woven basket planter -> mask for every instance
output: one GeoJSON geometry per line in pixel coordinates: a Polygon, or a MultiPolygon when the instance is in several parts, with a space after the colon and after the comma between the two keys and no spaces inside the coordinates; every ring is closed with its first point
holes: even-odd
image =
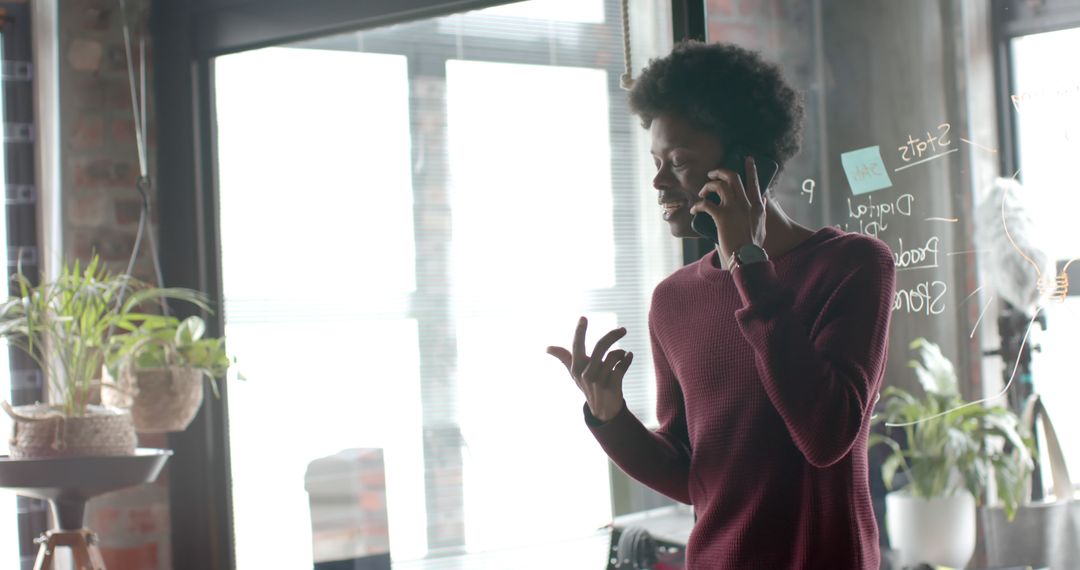
{"type": "Polygon", "coordinates": [[[121,390],[106,388],[102,390],[102,399],[106,404],[129,409],[133,418],[136,431],[140,433],[155,433],[178,432],[185,430],[200,409],[204,396],[202,371],[186,367],[143,368],[134,373],[125,373],[118,384],[121,390]]]}
{"type": "Polygon", "coordinates": [[[126,410],[103,406],[89,405],[84,416],[64,417],[59,406],[36,404],[5,408],[15,421],[10,444],[10,457],[15,458],[33,458],[79,456],[109,456],[134,454],[137,443],[136,433],[131,414],[126,410]]]}

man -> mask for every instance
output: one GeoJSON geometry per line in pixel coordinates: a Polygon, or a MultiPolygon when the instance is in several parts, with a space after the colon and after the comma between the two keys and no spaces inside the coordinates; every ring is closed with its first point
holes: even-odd
{"type": "Polygon", "coordinates": [[[674,236],[698,238],[690,223],[695,213],[708,214],[717,226],[716,251],[670,275],[655,288],[648,320],[657,382],[657,430],[649,430],[626,409],[621,383],[634,354],[609,348],[626,333],[621,327],[604,335],[589,354],[584,344],[587,322],[580,319],[571,348],[551,347],[547,351],[563,363],[586,396],[585,421],[605,451],[627,474],[669,497],[694,506],[697,519],[687,546],[687,566],[694,570],[765,568],[878,569],[878,538],[869,489],[866,445],[871,414],[884,372],[895,277],[891,251],[879,240],[829,227],[813,231],[789,219],[758,181],[753,155],[783,163],[798,151],[802,115],[801,102],[777,69],[754,53],[732,45],[680,43],[668,56],[650,62],[630,93],[631,108],[650,132],[657,171],[653,183],[674,236]],[[733,147],[748,149],[744,180],[735,171],[719,168],[733,147]],[[719,205],[702,199],[710,193],[718,195],[719,205]]]}

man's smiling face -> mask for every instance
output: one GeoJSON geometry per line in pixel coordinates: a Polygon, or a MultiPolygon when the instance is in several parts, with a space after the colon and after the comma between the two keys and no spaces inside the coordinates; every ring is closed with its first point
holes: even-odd
{"type": "Polygon", "coordinates": [[[658,192],[658,201],[663,207],[663,219],[669,223],[672,235],[684,238],[701,237],[690,227],[693,216],[690,212],[690,206],[703,199],[697,195],[708,181],[708,172],[719,167],[723,154],[723,145],[718,136],[700,130],[678,115],[664,113],[655,117],[650,125],[651,151],[657,171],[653,180],[653,186],[658,192]]]}

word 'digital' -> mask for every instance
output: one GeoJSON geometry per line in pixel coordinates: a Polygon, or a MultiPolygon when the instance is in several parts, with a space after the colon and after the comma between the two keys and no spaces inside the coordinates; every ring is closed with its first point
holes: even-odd
{"type": "MultiPolygon", "coordinates": [[[[914,199],[913,194],[904,194],[896,199],[875,204],[872,195],[868,197],[868,203],[853,204],[852,198],[848,198],[849,218],[858,221],[859,233],[878,237],[880,232],[888,229],[888,220],[895,216],[911,217],[912,213],[912,206],[914,199]]],[[[844,229],[849,229],[846,223],[844,229]]]]}

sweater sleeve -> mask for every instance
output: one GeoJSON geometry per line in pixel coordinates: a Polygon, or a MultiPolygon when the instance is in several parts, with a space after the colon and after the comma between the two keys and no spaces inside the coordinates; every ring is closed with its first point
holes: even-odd
{"type": "Polygon", "coordinates": [[[745,306],[735,312],[741,331],[755,351],[756,366],[769,399],[783,419],[794,442],[809,463],[820,468],[831,466],[848,454],[872,411],[888,354],[888,329],[891,318],[895,284],[895,268],[892,256],[882,242],[866,240],[870,246],[830,295],[812,331],[793,313],[791,295],[778,279],[771,261],[735,269],[732,276],[745,306]]]}
{"type": "Polygon", "coordinates": [[[690,504],[689,484],[690,450],[682,391],[651,326],[651,343],[657,380],[657,397],[656,412],[659,423],[659,429],[649,430],[628,409],[625,402],[621,411],[609,421],[601,422],[591,415],[587,403],[584,407],[586,422],[596,439],[607,454],[625,473],[649,487],[677,501],[690,504]]]}

